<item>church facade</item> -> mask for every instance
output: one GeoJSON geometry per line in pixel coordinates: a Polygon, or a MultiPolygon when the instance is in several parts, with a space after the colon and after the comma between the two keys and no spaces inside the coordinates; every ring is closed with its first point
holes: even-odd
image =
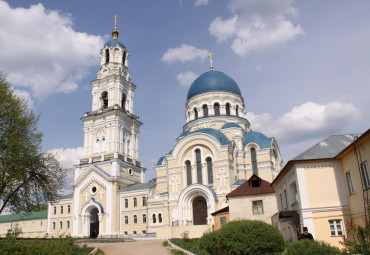
{"type": "Polygon", "coordinates": [[[213,228],[214,222],[212,213],[229,205],[226,195],[254,174],[271,183],[281,169],[281,158],[278,145],[275,139],[251,130],[249,122],[246,118],[244,99],[236,82],[229,76],[212,68],[198,77],[189,88],[185,110],[186,121],[174,147],[160,158],[154,167],[157,181],[145,183],[145,169],[140,161],[138,144],[141,124],[139,117],[133,114],[135,85],[131,81],[127,66],[128,51],[124,44],[118,40],[119,31],[115,28],[112,33],[112,40],[108,41],[100,51],[100,66],[96,80],[92,81],[92,109],[81,118],[84,125],[84,156],[75,167],[75,174],[73,184],[73,194],[64,198],[56,204],[49,204],[44,235],[51,236],[69,235],[76,237],[110,238],[119,237],[157,237],[162,238],[179,237],[183,232],[188,232],[190,237],[198,237],[213,228]]]}

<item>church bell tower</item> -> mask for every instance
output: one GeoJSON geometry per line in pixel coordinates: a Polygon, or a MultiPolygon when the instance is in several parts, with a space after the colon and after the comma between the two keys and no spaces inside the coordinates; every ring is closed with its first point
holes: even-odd
{"type": "Polygon", "coordinates": [[[97,237],[114,237],[118,234],[119,190],[132,184],[144,182],[144,175],[145,169],[139,159],[139,136],[142,123],[133,112],[134,93],[137,86],[131,82],[131,78],[127,67],[128,51],[124,44],[118,40],[119,33],[116,22],[117,15],[115,18],[115,26],[112,32],[112,39],[105,43],[100,52],[100,67],[95,80],[91,81],[92,93],[92,108],[90,112],[86,112],[82,118],[84,133],[84,156],[75,167],[75,176],[73,184],[74,190],[74,217],[73,236],[91,237],[93,227],[97,237]],[[91,223],[94,219],[99,222],[97,229],[91,223]],[[92,217],[92,212],[96,212],[96,217],[92,217]]]}

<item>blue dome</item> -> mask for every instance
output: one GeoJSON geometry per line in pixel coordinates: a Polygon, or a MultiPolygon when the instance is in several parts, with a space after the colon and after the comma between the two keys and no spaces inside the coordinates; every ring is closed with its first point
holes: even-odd
{"type": "Polygon", "coordinates": [[[223,91],[232,93],[237,94],[241,96],[241,91],[237,84],[232,78],[221,72],[217,71],[210,71],[205,73],[204,73],[197,78],[191,85],[188,92],[187,99],[188,100],[194,96],[208,92],[219,91],[223,91]]]}
{"type": "Polygon", "coordinates": [[[122,48],[126,48],[124,44],[121,42],[117,40],[111,40],[109,41],[105,44],[103,48],[106,46],[110,47],[114,47],[114,46],[118,45],[122,48]]]}
{"type": "Polygon", "coordinates": [[[258,144],[260,148],[268,148],[272,147],[272,140],[274,139],[266,137],[265,135],[259,132],[255,132],[251,131],[244,134],[243,141],[244,148],[247,144],[248,144],[252,142],[258,144]]]}
{"type": "Polygon", "coordinates": [[[236,124],[238,123],[229,122],[229,123],[224,124],[221,129],[231,128],[232,127],[241,128],[240,125],[236,124]]]}
{"type": "Polygon", "coordinates": [[[181,134],[180,137],[183,136],[187,136],[191,134],[198,133],[205,133],[210,135],[214,137],[221,142],[222,145],[230,145],[233,143],[220,131],[215,129],[209,128],[205,128],[197,130],[196,130],[192,132],[186,131],[181,134]]]}

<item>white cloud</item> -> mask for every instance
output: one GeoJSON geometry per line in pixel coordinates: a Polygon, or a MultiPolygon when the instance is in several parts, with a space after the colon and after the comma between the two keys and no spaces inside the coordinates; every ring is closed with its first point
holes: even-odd
{"type": "Polygon", "coordinates": [[[287,43],[299,35],[303,35],[304,33],[300,25],[294,26],[291,21],[287,20],[287,15],[295,17],[299,14],[292,4],[293,0],[230,0],[229,8],[233,14],[232,18],[224,19],[218,17],[213,20],[209,27],[210,34],[215,36],[219,42],[225,41],[229,39],[233,39],[231,46],[232,50],[240,56],[244,56],[253,51],[258,51],[273,50],[287,43]]]}
{"type": "Polygon", "coordinates": [[[79,147],[75,148],[65,148],[67,149],[60,148],[54,149],[47,151],[50,153],[56,154],[62,167],[67,169],[67,175],[65,179],[65,184],[62,190],[63,194],[68,194],[72,192],[73,190],[70,184],[74,181],[74,172],[73,165],[77,164],[77,161],[83,157],[84,155],[84,148],[82,147],[79,147]]]}
{"type": "Polygon", "coordinates": [[[209,1],[210,0],[196,0],[195,2],[195,6],[198,7],[202,5],[207,5],[209,1]]]}
{"type": "Polygon", "coordinates": [[[174,61],[187,62],[192,61],[198,58],[202,60],[206,59],[208,55],[208,51],[204,49],[199,49],[194,46],[185,44],[182,44],[180,47],[168,49],[163,55],[161,59],[163,61],[169,63],[176,62],[174,61]]]}
{"type": "Polygon", "coordinates": [[[27,103],[28,109],[32,109],[33,107],[33,101],[29,92],[28,91],[15,89],[14,91],[15,95],[21,98],[27,103]]]}
{"type": "Polygon", "coordinates": [[[308,102],[299,106],[293,107],[291,111],[274,120],[270,114],[266,114],[257,115],[251,112],[247,113],[247,118],[252,124],[252,130],[260,131],[266,134],[266,135],[276,137],[279,143],[297,143],[317,137],[327,136],[331,134],[339,134],[346,126],[358,121],[362,118],[361,112],[351,103],[346,103],[334,102],[322,105],[311,102],[308,102]]]}
{"type": "Polygon", "coordinates": [[[177,77],[176,77],[179,82],[181,86],[187,87],[191,85],[194,80],[198,77],[198,75],[190,71],[186,71],[188,72],[183,72],[178,74],[177,77]]]}
{"type": "Polygon", "coordinates": [[[72,168],[73,166],[74,165],[78,163],[76,162],[84,156],[84,148],[82,147],[78,147],[76,148],[65,148],[67,149],[59,148],[54,149],[47,151],[50,153],[58,154],[57,155],[57,157],[60,162],[62,167],[65,168],[72,168]]]}
{"type": "Polygon", "coordinates": [[[0,70],[3,70],[6,75],[8,80],[15,86],[29,87],[36,98],[41,99],[53,93],[68,93],[78,89],[78,82],[87,75],[87,69],[91,66],[98,62],[98,53],[103,43],[103,39],[99,36],[92,35],[75,31],[73,27],[71,16],[54,10],[46,10],[42,4],[33,5],[29,8],[12,8],[4,1],[0,1],[0,49],[0,70]]]}

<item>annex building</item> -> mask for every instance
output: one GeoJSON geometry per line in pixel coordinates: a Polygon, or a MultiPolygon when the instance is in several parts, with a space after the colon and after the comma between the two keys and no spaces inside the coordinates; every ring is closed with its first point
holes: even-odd
{"type": "MultiPolygon", "coordinates": [[[[199,237],[206,231],[211,230],[215,223],[212,213],[227,207],[228,203],[227,195],[245,181],[255,175],[267,182],[271,183],[281,170],[281,158],[277,141],[250,129],[250,123],[246,118],[244,98],[237,83],[230,77],[222,72],[211,70],[200,75],[192,84],[188,91],[185,111],[186,121],[174,147],[160,158],[154,168],[156,172],[156,182],[145,183],[145,169],[139,159],[138,142],[142,123],[134,113],[134,97],[136,85],[132,82],[127,66],[128,51],[124,44],[118,40],[119,31],[115,28],[112,33],[112,39],[105,44],[100,52],[100,68],[97,73],[96,79],[91,82],[92,94],[92,108],[82,116],[84,135],[84,156],[75,167],[75,174],[73,184],[73,194],[65,197],[56,204],[49,204],[47,211],[35,214],[21,216],[11,215],[0,217],[0,235],[3,235],[16,224],[22,228],[24,237],[35,237],[69,235],[76,237],[110,238],[119,237],[156,237],[163,238],[178,237],[187,230],[190,237],[199,237]]],[[[260,210],[262,204],[258,203],[258,208],[252,208],[253,204],[251,199],[249,210],[260,210]]]]}

